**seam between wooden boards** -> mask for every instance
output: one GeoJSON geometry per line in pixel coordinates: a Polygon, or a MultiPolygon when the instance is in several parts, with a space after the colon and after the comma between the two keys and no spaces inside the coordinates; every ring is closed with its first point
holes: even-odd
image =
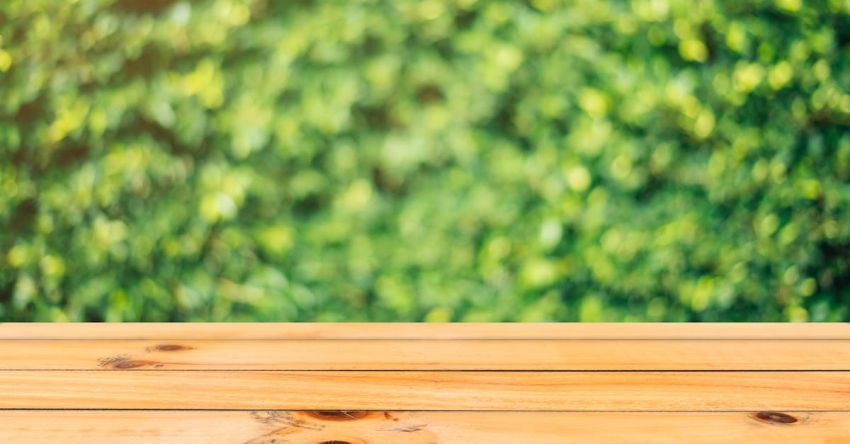
{"type": "Polygon", "coordinates": [[[717,338],[674,338],[638,337],[631,336],[627,338],[562,338],[558,337],[542,338],[514,338],[510,337],[488,338],[362,338],[244,338],[208,338],[178,337],[168,338],[162,337],[114,338],[0,338],[0,342],[16,342],[39,341],[49,342],[116,341],[185,341],[236,342],[271,342],[294,341],[300,342],[341,341],[411,341],[415,342],[422,341],[515,341],[520,342],[553,341],[655,341],[663,342],[668,341],[765,341],[850,341],[850,336],[845,338],[827,337],[822,338],[810,337],[806,338],[782,337],[769,338],[759,337],[717,338]]]}
{"type": "Polygon", "coordinates": [[[145,367],[137,369],[112,369],[108,368],[96,369],[53,368],[47,369],[0,369],[0,373],[5,372],[122,372],[130,373],[139,372],[183,372],[196,373],[219,372],[287,372],[310,373],[356,373],[360,372],[369,373],[412,373],[416,372],[453,373],[849,373],[850,369],[656,369],[652,368],[644,369],[513,369],[506,370],[492,369],[380,369],[300,369],[275,368],[261,369],[254,368],[244,369],[237,368],[217,369],[170,369],[145,367]]]}
{"type": "MultiPolygon", "coordinates": [[[[657,414],[664,413],[724,414],[735,413],[748,413],[760,411],[759,409],[691,410],[659,410],[655,409],[637,410],[576,410],[506,409],[492,410],[470,409],[357,409],[331,410],[301,409],[269,408],[128,408],[0,408],[0,412],[8,411],[59,412],[119,412],[241,412],[317,412],[412,412],[479,413],[551,413],[582,414],[637,413],[657,414]]],[[[833,413],[850,414],[850,409],[783,409],[782,412],[793,413],[833,413]]]]}

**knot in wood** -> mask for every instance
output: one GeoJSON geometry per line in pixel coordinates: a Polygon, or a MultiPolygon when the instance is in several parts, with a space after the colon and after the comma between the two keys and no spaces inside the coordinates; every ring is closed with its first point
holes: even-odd
{"type": "Polygon", "coordinates": [[[771,411],[762,411],[753,415],[756,419],[767,423],[774,424],[790,424],[795,423],[799,420],[791,415],[779,412],[771,411]]]}

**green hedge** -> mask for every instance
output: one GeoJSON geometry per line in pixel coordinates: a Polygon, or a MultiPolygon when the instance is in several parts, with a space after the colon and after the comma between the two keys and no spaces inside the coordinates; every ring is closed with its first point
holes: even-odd
{"type": "Polygon", "coordinates": [[[430,321],[651,320],[848,320],[850,278],[850,1],[552,0],[209,0],[3,0],[0,4],[0,320],[426,320],[430,321]]]}

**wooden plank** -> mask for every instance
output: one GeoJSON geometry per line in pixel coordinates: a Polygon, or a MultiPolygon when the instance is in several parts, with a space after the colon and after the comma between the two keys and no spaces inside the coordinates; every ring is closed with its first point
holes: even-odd
{"type": "Polygon", "coordinates": [[[435,372],[410,371],[400,372],[365,372],[169,371],[143,371],[130,372],[76,371],[0,371],[0,408],[95,409],[273,409],[296,410],[461,410],[620,411],[816,410],[842,410],[850,408],[850,372],[435,372]]]}
{"type": "Polygon", "coordinates": [[[184,339],[449,339],[707,339],[850,339],[850,323],[821,323],[799,324],[771,323],[704,323],[698,324],[678,323],[653,323],[631,324],[609,323],[534,323],[516,324],[496,323],[432,324],[410,323],[343,323],[333,324],[311,323],[61,323],[0,323],[0,339],[184,339]]]}
{"type": "Polygon", "coordinates": [[[850,340],[739,340],[637,340],[625,342],[617,340],[336,340],[269,340],[213,341],[75,340],[56,341],[44,340],[0,340],[0,369],[63,369],[88,370],[107,369],[280,370],[628,370],[850,370],[850,340]]]}
{"type": "Polygon", "coordinates": [[[655,413],[473,412],[326,412],[248,411],[209,412],[185,411],[0,411],[0,441],[21,444],[50,442],[103,444],[116,442],[127,443],[269,444],[274,443],[422,443],[559,444],[581,442],[627,443],[677,443],[756,442],[789,443],[812,442],[845,442],[850,434],[850,413],[822,412],[783,413],[769,412],[718,413],[655,413]]]}

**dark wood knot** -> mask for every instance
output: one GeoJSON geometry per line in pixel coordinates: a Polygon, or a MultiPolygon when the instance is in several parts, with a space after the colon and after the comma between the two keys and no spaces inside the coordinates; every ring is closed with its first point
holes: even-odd
{"type": "Polygon", "coordinates": [[[361,419],[368,416],[370,412],[362,411],[346,411],[343,410],[339,411],[314,411],[306,412],[308,415],[321,420],[340,421],[348,421],[361,419]]]}
{"type": "Polygon", "coordinates": [[[147,351],[161,351],[165,352],[180,351],[192,350],[194,348],[178,344],[159,344],[152,347],[148,347],[147,351]]]}
{"type": "Polygon", "coordinates": [[[754,414],[753,417],[758,420],[764,422],[771,424],[790,424],[798,422],[798,419],[791,415],[779,412],[771,411],[762,411],[754,414]]]}

